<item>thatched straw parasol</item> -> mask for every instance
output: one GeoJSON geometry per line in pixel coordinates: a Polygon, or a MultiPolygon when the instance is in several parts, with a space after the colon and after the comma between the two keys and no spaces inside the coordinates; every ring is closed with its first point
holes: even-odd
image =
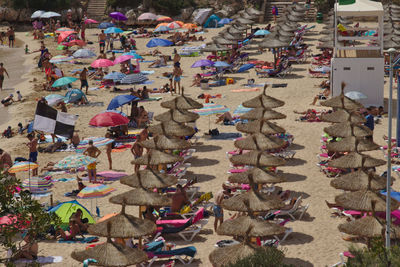
{"type": "Polygon", "coordinates": [[[135,174],[124,177],[119,181],[123,184],[136,188],[142,187],[147,189],[160,188],[164,188],[176,184],[177,180],[176,176],[166,174],[162,173],[156,172],[150,169],[142,170],[135,174]]]}
{"type": "Polygon", "coordinates": [[[338,227],[339,231],[347,234],[352,235],[363,237],[367,237],[369,238],[383,236],[384,232],[384,223],[381,222],[376,218],[372,216],[367,216],[360,219],[342,224],[341,223],[338,227]]]}
{"type": "Polygon", "coordinates": [[[183,158],[176,155],[165,153],[161,151],[155,150],[151,150],[149,153],[142,156],[131,161],[132,164],[147,165],[151,165],[168,164],[177,162],[183,160],[183,158]]]}
{"type": "Polygon", "coordinates": [[[235,141],[234,143],[235,147],[246,150],[260,150],[258,151],[271,150],[281,148],[287,144],[285,141],[277,137],[271,136],[267,136],[263,134],[259,133],[256,133],[243,139],[235,141]]]}
{"type": "Polygon", "coordinates": [[[327,42],[335,40],[333,39],[335,38],[331,35],[326,35],[328,36],[324,36],[318,39],[319,42],[327,42]]]}
{"type": "Polygon", "coordinates": [[[322,35],[329,35],[334,33],[330,30],[323,30],[319,32],[321,36],[322,35]]]}
{"type": "Polygon", "coordinates": [[[368,173],[362,170],[357,170],[359,171],[350,172],[332,180],[331,179],[330,185],[337,189],[341,189],[347,191],[354,191],[365,190],[369,188],[374,191],[381,190],[386,188],[386,177],[382,177],[373,173],[368,173]]]}
{"type": "Polygon", "coordinates": [[[148,129],[151,133],[160,135],[173,136],[181,137],[182,136],[189,136],[194,134],[195,130],[191,127],[172,121],[168,121],[170,122],[163,122],[163,123],[151,126],[148,129]]]}
{"type": "Polygon", "coordinates": [[[296,22],[300,22],[304,20],[304,17],[300,17],[294,16],[289,14],[289,15],[286,16],[286,17],[289,21],[296,22]]]}
{"type": "Polygon", "coordinates": [[[249,19],[243,18],[238,18],[234,20],[233,23],[243,24],[246,25],[246,24],[251,25],[255,23],[255,21],[249,19]]]}
{"type": "Polygon", "coordinates": [[[88,231],[91,234],[97,236],[103,236],[107,237],[109,235],[115,238],[138,238],[144,236],[153,234],[156,230],[156,225],[152,221],[145,219],[140,219],[131,215],[125,213],[125,205],[122,205],[122,209],[120,213],[104,221],[97,223],[93,225],[89,226],[88,231]],[[111,225],[110,229],[107,229],[109,222],[111,225]]]}
{"type": "Polygon", "coordinates": [[[395,48],[400,48],[400,44],[395,42],[391,40],[385,42],[384,40],[384,49],[395,48]]]}
{"type": "Polygon", "coordinates": [[[243,24],[237,23],[233,23],[230,25],[236,29],[244,31],[249,28],[250,28],[250,26],[243,24]]]}
{"type": "Polygon", "coordinates": [[[290,31],[280,30],[278,32],[279,37],[280,36],[282,36],[290,38],[294,36],[294,33],[290,31]]]}
{"type": "Polygon", "coordinates": [[[321,115],[321,120],[325,122],[337,123],[346,122],[357,123],[361,124],[365,122],[366,120],[365,118],[358,113],[357,112],[353,112],[342,109],[341,109],[334,112],[321,115]]]}
{"type": "MultiPolygon", "coordinates": [[[[379,195],[375,192],[368,190],[360,190],[362,191],[351,192],[347,192],[342,194],[335,197],[336,204],[346,209],[362,211],[373,211],[372,202],[376,203],[374,209],[376,212],[386,212],[386,202],[383,196],[379,195]]],[[[395,210],[399,207],[399,203],[394,199],[392,199],[391,204],[391,210],[395,210]]]]}
{"type": "Polygon", "coordinates": [[[228,33],[233,34],[240,34],[242,35],[245,30],[241,29],[238,29],[234,27],[230,27],[226,28],[228,33]]]}
{"type": "Polygon", "coordinates": [[[281,158],[276,157],[266,152],[256,151],[253,151],[239,155],[235,155],[230,158],[230,160],[233,164],[238,165],[246,165],[262,167],[272,167],[285,165],[285,160],[281,158]]]}
{"type": "Polygon", "coordinates": [[[287,180],[283,177],[281,177],[256,167],[241,173],[234,174],[228,177],[228,181],[232,183],[241,183],[248,184],[251,182],[255,184],[277,183],[285,182],[287,180]]]}
{"type": "Polygon", "coordinates": [[[236,195],[228,199],[223,200],[222,205],[225,209],[233,211],[246,212],[268,211],[268,210],[284,208],[284,204],[278,196],[264,194],[258,193],[257,194],[253,191],[249,191],[242,194],[236,195]]]}
{"type": "Polygon", "coordinates": [[[272,36],[271,38],[267,38],[267,40],[266,40],[260,44],[260,47],[263,48],[277,48],[288,47],[289,45],[285,42],[281,41],[278,39],[272,39],[272,36]]]}
{"type": "Polygon", "coordinates": [[[265,13],[262,13],[264,12],[255,9],[251,7],[246,9],[245,8],[246,13],[247,13],[251,15],[255,15],[259,16],[265,13]]]}
{"type": "Polygon", "coordinates": [[[243,37],[240,33],[239,35],[237,34],[232,34],[227,32],[222,34],[221,35],[224,39],[236,41],[243,39],[243,37]]]}
{"type": "Polygon", "coordinates": [[[144,148],[153,149],[164,150],[185,149],[189,148],[191,146],[189,142],[181,139],[173,138],[167,138],[166,136],[162,135],[157,135],[152,139],[140,142],[140,145],[144,147],[144,148]]]}
{"type": "Polygon", "coordinates": [[[274,120],[287,118],[285,117],[287,116],[279,112],[273,110],[262,108],[255,108],[244,114],[240,116],[241,119],[254,120],[262,119],[267,120],[274,120]]]}
{"type": "Polygon", "coordinates": [[[155,207],[170,206],[172,203],[171,198],[164,195],[161,195],[157,193],[148,191],[141,188],[137,189],[134,189],[118,195],[112,197],[108,200],[112,203],[121,205],[125,203],[126,205],[143,206],[151,206],[155,207]]]}
{"type": "Polygon", "coordinates": [[[367,127],[363,125],[354,124],[347,122],[341,122],[343,123],[338,123],[331,126],[327,127],[324,128],[324,132],[325,132],[331,136],[338,137],[348,137],[352,136],[361,137],[370,136],[373,134],[371,130],[367,127]]]}
{"type": "Polygon", "coordinates": [[[218,248],[211,252],[210,256],[209,254],[209,259],[212,264],[212,266],[217,267],[221,267],[228,266],[237,262],[238,261],[255,253],[256,248],[261,248],[251,244],[240,243],[242,244],[240,244],[228,246],[222,248],[218,248]]]}
{"type": "Polygon", "coordinates": [[[278,24],[276,27],[277,29],[282,30],[288,32],[293,32],[299,28],[296,26],[289,25],[285,23],[281,23],[283,24],[278,24]]]}
{"type": "Polygon", "coordinates": [[[222,45],[234,45],[238,43],[237,41],[233,40],[229,40],[222,37],[220,37],[215,39],[214,38],[214,42],[217,44],[222,45]]]}
{"type": "Polygon", "coordinates": [[[293,11],[289,11],[289,14],[293,16],[301,18],[304,17],[305,13],[303,13],[292,10],[293,11]]]}
{"type": "Polygon", "coordinates": [[[199,118],[199,115],[195,113],[185,110],[173,109],[158,115],[154,117],[155,120],[164,122],[165,121],[170,121],[172,120],[179,123],[193,122],[199,118]]]}
{"type": "Polygon", "coordinates": [[[342,86],[342,91],[340,95],[332,98],[328,100],[320,102],[322,106],[325,106],[335,108],[339,108],[349,110],[354,110],[364,107],[360,103],[347,97],[344,94],[344,90],[345,84],[343,81],[342,86]]]}
{"type": "Polygon", "coordinates": [[[255,121],[251,121],[247,123],[239,123],[236,125],[236,129],[241,132],[250,133],[256,133],[271,134],[284,133],[285,131],[286,130],[279,126],[274,123],[263,120],[257,120],[255,121]]]}
{"type": "Polygon", "coordinates": [[[317,47],[318,49],[323,48],[333,48],[334,46],[334,42],[332,41],[327,41],[329,42],[324,42],[319,44],[317,47]]]}
{"type": "Polygon", "coordinates": [[[238,236],[257,237],[261,237],[277,235],[284,233],[286,229],[278,224],[269,222],[262,220],[253,219],[248,216],[242,216],[231,220],[227,220],[223,222],[217,230],[218,235],[238,236]]]}
{"type": "Polygon", "coordinates": [[[225,51],[230,49],[225,46],[221,46],[217,44],[213,43],[212,44],[208,44],[206,47],[202,48],[201,49],[202,52],[210,52],[225,51]]]}
{"type": "Polygon", "coordinates": [[[373,158],[367,155],[362,154],[354,152],[351,152],[346,155],[339,158],[333,160],[328,163],[328,167],[332,167],[344,169],[353,168],[370,168],[385,165],[386,161],[379,159],[373,158]]]}
{"type": "Polygon", "coordinates": [[[326,145],[328,151],[337,152],[353,152],[357,151],[361,152],[366,151],[370,151],[374,150],[379,149],[380,146],[373,142],[367,139],[361,139],[357,140],[357,138],[353,136],[349,137],[347,137],[337,142],[331,142],[326,145]]]}
{"type": "Polygon", "coordinates": [[[241,104],[245,107],[252,108],[265,108],[263,109],[271,108],[275,108],[283,106],[286,103],[273,97],[267,95],[266,93],[267,85],[265,85],[264,88],[263,93],[256,97],[246,101],[241,104]]]}
{"type": "Polygon", "coordinates": [[[203,105],[189,97],[187,97],[183,95],[181,95],[171,100],[167,101],[161,103],[161,106],[168,109],[179,109],[184,110],[195,109],[199,109],[203,107],[203,105]]]}

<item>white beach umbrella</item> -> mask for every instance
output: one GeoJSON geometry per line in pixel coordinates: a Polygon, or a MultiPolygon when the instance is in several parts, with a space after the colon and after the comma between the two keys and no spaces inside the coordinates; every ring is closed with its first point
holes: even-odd
{"type": "Polygon", "coordinates": [[[73,57],[76,58],[87,58],[96,57],[96,54],[92,51],[88,49],[81,49],[77,50],[77,51],[73,53],[73,57]]]}
{"type": "Polygon", "coordinates": [[[140,74],[132,74],[128,75],[121,80],[121,83],[124,84],[137,84],[142,83],[148,80],[148,79],[145,75],[138,73],[140,74]]]}
{"type": "Polygon", "coordinates": [[[46,12],[42,10],[38,10],[34,12],[31,16],[31,18],[35,19],[33,18],[39,18],[46,12]]]}
{"type": "Polygon", "coordinates": [[[345,93],[345,96],[353,100],[357,100],[366,99],[368,98],[366,95],[361,92],[357,91],[350,91],[345,93]]]}
{"type": "Polygon", "coordinates": [[[58,17],[62,16],[58,13],[54,12],[50,11],[51,12],[46,12],[41,15],[40,18],[47,18],[58,17]]]}

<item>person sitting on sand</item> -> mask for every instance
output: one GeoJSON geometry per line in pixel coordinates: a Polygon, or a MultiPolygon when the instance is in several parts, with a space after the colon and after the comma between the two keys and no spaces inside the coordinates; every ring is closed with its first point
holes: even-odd
{"type": "Polygon", "coordinates": [[[192,85],[190,87],[196,86],[200,86],[200,85],[202,78],[200,74],[199,73],[195,75],[192,85]]]}
{"type": "Polygon", "coordinates": [[[56,233],[57,237],[59,235],[62,239],[67,240],[74,240],[79,233],[80,233],[80,229],[78,224],[77,224],[76,220],[72,219],[69,222],[69,231],[64,231],[64,230],[60,228],[56,233]]]}
{"type": "Polygon", "coordinates": [[[321,100],[326,100],[330,95],[331,94],[330,87],[328,87],[321,93],[317,94],[314,98],[312,103],[311,104],[311,105],[315,105],[318,99],[321,100]]]}
{"type": "Polygon", "coordinates": [[[53,153],[55,152],[63,146],[66,145],[62,140],[61,138],[58,138],[56,143],[52,144],[48,146],[43,150],[42,151],[42,152],[47,153],[53,153]]]}
{"type": "Polygon", "coordinates": [[[14,255],[13,260],[21,259],[36,260],[37,260],[38,250],[39,249],[38,244],[32,236],[26,233],[25,236],[23,236],[24,245],[22,245],[21,249],[14,255]]]}
{"type": "Polygon", "coordinates": [[[137,127],[142,127],[140,126],[144,123],[147,123],[149,119],[148,118],[148,112],[143,108],[145,107],[141,106],[139,108],[139,112],[136,118],[134,118],[137,124],[137,127]]]}
{"type": "Polygon", "coordinates": [[[161,55],[159,59],[156,60],[148,66],[151,68],[153,67],[157,68],[162,66],[166,66],[166,62],[167,62],[166,56],[162,55],[161,55]]]}
{"type": "Polygon", "coordinates": [[[76,131],[74,131],[73,135],[70,141],[73,146],[75,147],[73,148],[77,148],[80,142],[80,137],[76,131]]]}
{"type": "Polygon", "coordinates": [[[21,122],[17,124],[18,128],[18,132],[21,136],[24,132],[28,127],[23,127],[22,123],[21,122]]]}
{"type": "Polygon", "coordinates": [[[220,115],[217,115],[217,120],[215,122],[216,124],[222,122],[227,123],[231,123],[234,119],[231,114],[230,112],[226,112],[220,115]]]}
{"type": "MultiPolygon", "coordinates": [[[[79,226],[80,232],[80,233],[84,233],[87,232],[88,226],[88,219],[86,218],[82,218],[82,211],[81,209],[77,209],[76,212],[71,215],[70,220],[74,220],[77,224],[79,226]]],[[[83,185],[82,182],[81,184],[83,185]]],[[[84,187],[81,189],[82,190],[84,187]]]]}
{"type": "Polygon", "coordinates": [[[317,111],[314,109],[307,109],[307,111],[301,112],[294,110],[293,112],[297,114],[300,114],[305,115],[300,117],[300,120],[314,120],[318,119],[317,111]]]}
{"type": "Polygon", "coordinates": [[[174,195],[172,196],[172,200],[171,211],[174,212],[179,212],[183,206],[190,203],[188,198],[186,192],[180,184],[179,183],[176,187],[176,191],[174,195]]]}
{"type": "Polygon", "coordinates": [[[8,126],[6,130],[5,129],[2,135],[2,136],[6,138],[10,138],[13,137],[14,134],[11,127],[12,126],[8,126]]]}
{"type": "Polygon", "coordinates": [[[1,102],[4,106],[5,107],[10,105],[14,102],[13,95],[14,94],[10,94],[10,95],[2,100],[1,101],[1,102]]]}
{"type": "Polygon", "coordinates": [[[144,100],[145,99],[149,99],[149,94],[148,90],[146,86],[144,86],[140,94],[140,99],[144,100]]]}
{"type": "Polygon", "coordinates": [[[68,111],[66,105],[64,101],[62,101],[58,103],[57,106],[60,107],[61,112],[67,113],[68,111]]]}

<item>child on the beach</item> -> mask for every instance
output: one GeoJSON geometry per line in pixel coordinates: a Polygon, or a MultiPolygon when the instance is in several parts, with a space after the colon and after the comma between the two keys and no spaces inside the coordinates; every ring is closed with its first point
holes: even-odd
{"type": "Polygon", "coordinates": [[[26,43],[25,50],[25,54],[29,54],[29,48],[27,44],[26,43]]]}

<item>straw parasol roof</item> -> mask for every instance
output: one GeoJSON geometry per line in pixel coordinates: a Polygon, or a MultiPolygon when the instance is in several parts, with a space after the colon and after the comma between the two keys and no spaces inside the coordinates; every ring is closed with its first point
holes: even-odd
{"type": "Polygon", "coordinates": [[[224,33],[221,35],[224,39],[229,40],[237,41],[243,39],[242,35],[232,34],[227,32],[225,33],[224,33]]]}
{"type": "Polygon", "coordinates": [[[95,259],[97,262],[93,265],[106,266],[126,266],[135,265],[143,262],[147,260],[147,254],[143,251],[136,248],[132,248],[112,242],[110,238],[106,243],[100,244],[94,247],[86,249],[82,251],[76,251],[72,252],[71,257],[76,260],[82,262],[88,259],[95,259]]]}
{"type": "Polygon", "coordinates": [[[242,24],[239,24],[234,23],[230,24],[236,29],[244,31],[249,28],[250,28],[250,26],[242,24]]]}
{"type": "Polygon", "coordinates": [[[319,44],[317,47],[318,49],[321,48],[333,48],[334,46],[334,42],[332,41],[327,41],[329,42],[324,42],[319,44]]]}
{"type": "Polygon", "coordinates": [[[327,127],[324,128],[324,132],[325,132],[331,136],[338,137],[348,137],[352,136],[361,137],[370,136],[373,134],[371,130],[367,127],[363,125],[353,124],[349,122],[341,122],[343,123],[338,123],[331,126],[327,127]]]}
{"type": "Polygon", "coordinates": [[[277,137],[271,136],[267,136],[263,134],[259,133],[256,133],[243,139],[235,141],[234,143],[235,147],[246,150],[271,150],[280,148],[286,145],[286,141],[283,140],[277,137]]]}
{"type": "Polygon", "coordinates": [[[179,123],[193,122],[199,118],[199,115],[195,113],[185,110],[173,109],[158,115],[154,117],[155,120],[160,121],[170,121],[172,120],[179,123]]]}
{"type": "Polygon", "coordinates": [[[302,17],[304,17],[305,13],[302,13],[297,11],[291,10],[293,11],[289,11],[289,14],[293,16],[301,18],[302,17]]]}
{"type": "Polygon", "coordinates": [[[327,149],[328,151],[337,152],[353,152],[357,151],[361,152],[366,151],[370,151],[374,150],[379,149],[380,146],[373,142],[369,140],[365,139],[360,139],[360,137],[357,141],[357,137],[351,136],[349,137],[343,138],[343,139],[337,142],[331,142],[327,144],[327,149]]]}
{"type": "Polygon", "coordinates": [[[263,12],[255,9],[251,7],[246,9],[245,8],[246,13],[250,14],[251,15],[256,15],[258,16],[263,14],[263,12]]]}
{"type": "Polygon", "coordinates": [[[354,152],[351,152],[346,155],[340,157],[329,162],[328,165],[329,167],[342,168],[340,169],[355,168],[363,168],[361,167],[370,168],[379,166],[387,164],[386,163],[386,161],[379,159],[373,158],[367,155],[362,154],[354,152]]]}
{"type": "Polygon", "coordinates": [[[242,35],[244,31],[243,29],[238,29],[234,27],[230,27],[226,28],[228,30],[226,31],[232,34],[240,34],[242,35]]]}
{"type": "Polygon", "coordinates": [[[266,86],[265,84],[263,93],[256,97],[246,101],[241,104],[245,107],[252,108],[262,108],[266,109],[267,108],[275,108],[283,106],[286,103],[282,101],[273,97],[266,95],[267,84],[266,86]]]}
{"type": "Polygon", "coordinates": [[[207,46],[203,48],[201,48],[201,51],[204,52],[211,52],[222,51],[229,50],[229,48],[221,46],[217,45],[219,44],[211,43],[213,44],[207,44],[207,46]]]}
{"type": "Polygon", "coordinates": [[[89,226],[88,231],[90,234],[98,236],[111,236],[115,238],[138,238],[144,236],[153,234],[156,230],[156,225],[152,221],[145,219],[140,219],[133,216],[125,213],[125,205],[122,205],[122,212],[106,220],[96,224],[89,226]],[[110,229],[107,229],[109,222],[111,225],[110,229]]]}
{"type": "Polygon", "coordinates": [[[322,35],[328,35],[333,34],[332,30],[325,30],[327,29],[320,31],[319,33],[322,35]]]}
{"type": "Polygon", "coordinates": [[[262,108],[255,108],[244,114],[240,116],[241,119],[254,120],[262,119],[267,120],[274,120],[287,118],[285,117],[287,116],[279,112],[273,110],[262,108]]]}
{"type": "Polygon", "coordinates": [[[300,22],[304,20],[304,17],[300,17],[294,16],[290,14],[286,16],[287,19],[293,22],[300,22]]]}
{"type": "Polygon", "coordinates": [[[287,180],[283,177],[281,177],[271,173],[259,168],[254,167],[244,172],[234,174],[228,177],[228,181],[232,183],[241,183],[248,184],[251,182],[256,184],[277,183],[285,182],[287,180]]]}
{"type": "Polygon", "coordinates": [[[151,192],[140,188],[138,189],[134,189],[118,195],[112,197],[108,200],[112,203],[121,205],[125,203],[126,205],[143,206],[152,206],[156,207],[163,206],[170,206],[172,202],[170,198],[164,195],[161,195],[155,192],[151,192]]]}
{"type": "Polygon", "coordinates": [[[321,120],[326,122],[337,123],[346,122],[350,121],[352,123],[363,123],[367,120],[366,119],[358,113],[349,111],[342,109],[340,109],[336,111],[331,113],[323,114],[321,116],[321,120]]]}
{"type": "Polygon", "coordinates": [[[292,26],[285,23],[281,23],[283,24],[279,24],[275,27],[278,29],[288,32],[295,32],[293,31],[297,30],[297,26],[292,26]]]}
{"type": "Polygon", "coordinates": [[[174,138],[169,138],[163,135],[157,135],[152,139],[140,142],[141,143],[139,144],[145,148],[152,149],[164,150],[185,149],[190,147],[191,146],[189,142],[185,140],[174,138]]]}
{"type": "Polygon", "coordinates": [[[223,200],[222,205],[223,208],[233,211],[246,212],[252,211],[253,212],[262,211],[266,211],[274,209],[279,209],[285,206],[284,204],[278,196],[270,195],[259,193],[256,194],[254,191],[249,191],[242,194],[236,195],[228,199],[223,200]]]}
{"type": "Polygon", "coordinates": [[[212,266],[216,267],[220,267],[229,266],[229,264],[233,264],[242,259],[249,256],[254,254],[256,248],[261,248],[250,244],[240,243],[242,244],[239,244],[218,248],[211,252],[210,256],[209,254],[209,259],[212,264],[212,266]]]}
{"type": "Polygon", "coordinates": [[[284,133],[285,131],[286,130],[276,124],[268,121],[262,120],[257,120],[255,121],[251,121],[247,123],[239,123],[236,125],[236,129],[241,132],[250,133],[256,133],[271,134],[284,133]]]}
{"type": "Polygon", "coordinates": [[[353,110],[358,109],[364,107],[360,103],[347,97],[344,95],[344,91],[345,83],[342,83],[342,91],[340,95],[332,98],[328,100],[320,102],[322,106],[325,106],[335,108],[339,108],[349,110],[353,110]]]}
{"type": "Polygon", "coordinates": [[[250,20],[254,20],[253,21],[257,19],[258,16],[256,15],[252,15],[247,13],[243,10],[244,11],[240,11],[237,13],[241,16],[239,17],[250,20]]]}
{"type": "Polygon", "coordinates": [[[149,153],[142,156],[131,161],[131,164],[148,165],[153,165],[166,164],[178,162],[183,160],[183,158],[176,155],[169,154],[158,150],[151,150],[149,153]]]}
{"type": "Polygon", "coordinates": [[[217,230],[218,235],[238,236],[257,237],[261,237],[277,235],[284,233],[286,229],[278,224],[269,222],[264,220],[253,219],[248,216],[241,216],[231,220],[224,221],[217,230]]]}
{"type": "Polygon", "coordinates": [[[292,32],[291,31],[279,30],[278,33],[279,36],[288,37],[293,37],[295,34],[292,32]]]}
{"type": "Polygon", "coordinates": [[[249,19],[243,18],[242,17],[240,18],[235,19],[233,23],[237,23],[247,25],[245,24],[250,24],[250,25],[255,23],[255,21],[249,19]]]}
{"type": "Polygon", "coordinates": [[[386,188],[386,177],[382,177],[373,173],[368,173],[362,169],[357,171],[351,172],[334,179],[330,183],[331,186],[337,189],[342,189],[348,191],[353,191],[366,190],[370,185],[370,189],[374,191],[381,190],[386,188]]]}
{"type": "Polygon", "coordinates": [[[327,42],[335,40],[333,39],[335,38],[331,35],[327,35],[325,36],[324,36],[318,39],[319,42],[327,42]]]}
{"type": "Polygon", "coordinates": [[[167,101],[161,103],[161,106],[168,109],[179,109],[184,110],[195,109],[199,109],[203,107],[203,105],[189,97],[187,97],[183,95],[181,95],[171,100],[167,101]]]}
{"type": "Polygon", "coordinates": [[[160,135],[175,136],[181,137],[182,136],[189,136],[194,134],[195,130],[191,127],[177,123],[173,121],[168,121],[170,122],[163,122],[163,123],[151,126],[148,129],[151,133],[160,135]]]}
{"type": "Polygon", "coordinates": [[[287,47],[288,45],[288,44],[278,39],[274,39],[268,38],[268,39],[261,43],[260,46],[260,47],[265,48],[276,48],[287,47]]]}
{"type": "Polygon", "coordinates": [[[363,237],[375,237],[382,236],[384,232],[384,224],[381,222],[376,218],[372,216],[366,216],[366,217],[345,223],[338,226],[339,231],[348,234],[363,237]]]}
{"type": "Polygon", "coordinates": [[[215,39],[214,38],[214,42],[221,45],[233,45],[237,44],[237,41],[234,40],[230,40],[220,37],[215,39]]]}
{"type": "Polygon", "coordinates": [[[176,176],[166,174],[162,173],[156,172],[150,169],[142,170],[137,173],[124,177],[119,181],[123,184],[136,188],[142,187],[147,189],[160,188],[168,187],[177,183],[177,179],[176,176]]]}
{"type": "Polygon", "coordinates": [[[238,165],[246,165],[262,167],[272,167],[285,165],[285,160],[281,158],[276,157],[272,155],[267,152],[254,151],[250,151],[250,152],[239,155],[235,155],[230,158],[230,160],[233,164],[238,165]]]}
{"type": "Polygon", "coordinates": [[[400,44],[397,43],[391,40],[387,41],[384,41],[384,49],[395,48],[400,48],[400,44]]]}
{"type": "MultiPolygon", "coordinates": [[[[383,196],[379,195],[373,191],[367,190],[360,190],[362,191],[348,192],[344,193],[335,197],[335,202],[337,204],[345,209],[348,209],[362,211],[373,211],[372,202],[376,203],[374,209],[376,212],[385,212],[386,208],[386,202],[383,196]]],[[[399,203],[394,199],[392,199],[391,204],[391,210],[395,210],[399,207],[399,203]]]]}

